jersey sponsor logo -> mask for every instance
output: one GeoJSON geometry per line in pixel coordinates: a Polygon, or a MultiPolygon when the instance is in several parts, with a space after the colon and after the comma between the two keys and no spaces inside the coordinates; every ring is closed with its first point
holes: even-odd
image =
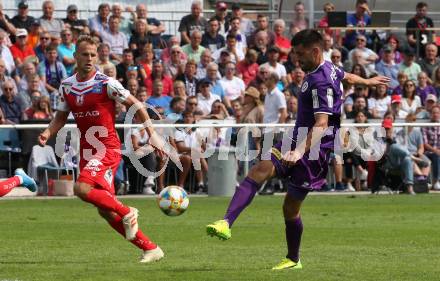
{"type": "Polygon", "coordinates": [[[99,111],[88,111],[84,112],[74,112],[73,114],[75,118],[92,117],[96,117],[100,115],[99,111]]]}
{"type": "Polygon", "coordinates": [[[102,162],[96,159],[91,159],[87,164],[84,169],[92,171],[92,176],[95,176],[97,171],[98,172],[101,171],[100,165],[101,166],[103,166],[102,162]]]}
{"type": "Polygon", "coordinates": [[[273,155],[278,159],[276,160],[280,160],[282,159],[282,155],[280,151],[276,148],[272,148],[272,152],[271,150],[272,155],[273,155]]]}
{"type": "Polygon", "coordinates": [[[301,89],[302,92],[305,92],[308,88],[308,83],[309,82],[305,81],[302,86],[301,89]]]}
{"type": "Polygon", "coordinates": [[[84,104],[84,95],[77,95],[76,98],[76,105],[80,106],[84,104]]]}

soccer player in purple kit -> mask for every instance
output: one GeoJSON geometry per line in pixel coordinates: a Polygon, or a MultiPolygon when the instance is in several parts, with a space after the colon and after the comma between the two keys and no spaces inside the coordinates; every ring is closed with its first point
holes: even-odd
{"type": "Polygon", "coordinates": [[[208,235],[215,236],[223,240],[231,239],[231,226],[243,210],[249,205],[262,184],[267,180],[275,176],[289,178],[288,190],[284,200],[283,211],[287,244],[287,255],[280,263],[272,268],[273,270],[292,269],[302,269],[299,254],[300,245],[303,228],[300,213],[302,203],[308,193],[313,190],[319,190],[325,181],[328,169],[329,157],[334,148],[335,138],[340,127],[341,120],[341,107],[343,103],[342,81],[345,80],[352,84],[363,84],[369,86],[389,83],[390,79],[381,75],[370,79],[364,79],[353,74],[347,73],[337,66],[323,59],[323,38],[319,32],[312,30],[304,30],[297,33],[292,40],[292,45],[299,59],[301,67],[307,74],[302,85],[298,100],[298,112],[295,126],[289,134],[284,136],[283,141],[272,147],[270,160],[262,160],[252,168],[247,176],[236,190],[225,215],[223,219],[206,226],[208,235]]]}

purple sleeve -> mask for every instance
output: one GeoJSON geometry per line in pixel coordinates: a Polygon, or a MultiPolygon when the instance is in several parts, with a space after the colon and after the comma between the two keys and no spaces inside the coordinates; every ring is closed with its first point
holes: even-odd
{"type": "Polygon", "coordinates": [[[312,89],[312,94],[313,110],[315,114],[318,113],[324,113],[332,115],[333,114],[334,96],[334,90],[331,84],[327,83],[317,83],[312,89]]]}

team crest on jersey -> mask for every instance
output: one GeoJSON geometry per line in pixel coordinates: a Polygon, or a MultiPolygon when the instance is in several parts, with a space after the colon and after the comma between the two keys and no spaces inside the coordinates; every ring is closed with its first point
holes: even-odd
{"type": "Polygon", "coordinates": [[[84,95],[77,95],[76,98],[76,105],[80,106],[84,104],[84,95]]]}
{"type": "Polygon", "coordinates": [[[102,91],[102,83],[98,83],[94,85],[91,91],[91,93],[101,93],[102,91]]]}
{"type": "Polygon", "coordinates": [[[309,82],[305,81],[302,86],[301,89],[302,92],[305,92],[308,88],[308,83],[309,82]]]}

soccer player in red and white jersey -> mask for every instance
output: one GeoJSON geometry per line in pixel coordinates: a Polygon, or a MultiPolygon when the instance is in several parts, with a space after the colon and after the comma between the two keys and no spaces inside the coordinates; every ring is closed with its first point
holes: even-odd
{"type": "MultiPolygon", "coordinates": [[[[115,129],[115,102],[119,102],[128,107],[135,106],[137,118],[145,125],[150,119],[142,103],[134,97],[116,80],[96,71],[97,55],[97,44],[90,36],[82,36],[77,40],[75,57],[78,72],[62,81],[59,90],[61,97],[57,114],[46,130],[39,135],[39,145],[44,145],[50,137],[55,136],[60,129],[64,126],[70,112],[72,112],[81,134],[80,143],[80,173],[74,188],[74,194],[81,199],[96,206],[100,215],[118,232],[128,240],[143,251],[140,262],[147,263],[161,259],[164,255],[162,250],[138,229],[137,219],[138,215],[137,209],[126,206],[117,200],[114,191],[114,176],[121,159],[120,152],[120,142],[115,129]]],[[[157,147],[159,137],[150,126],[144,126],[150,137],[150,144],[157,147]]],[[[159,149],[160,154],[164,153],[159,149]]]]}

